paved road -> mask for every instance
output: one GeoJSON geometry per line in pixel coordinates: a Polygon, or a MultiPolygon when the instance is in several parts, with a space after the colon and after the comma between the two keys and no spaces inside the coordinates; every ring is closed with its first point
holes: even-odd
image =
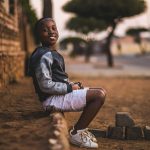
{"type": "Polygon", "coordinates": [[[84,63],[84,58],[81,57],[76,59],[74,63],[68,64],[66,65],[66,69],[68,73],[70,73],[74,75],[85,76],[125,76],[131,76],[142,77],[140,76],[150,77],[150,54],[143,56],[135,56],[131,55],[121,56],[116,56],[114,57],[115,67],[113,68],[108,68],[106,64],[106,57],[102,56],[95,56],[91,57],[90,63],[84,63]],[[79,63],[76,63],[77,62],[79,63]]]}

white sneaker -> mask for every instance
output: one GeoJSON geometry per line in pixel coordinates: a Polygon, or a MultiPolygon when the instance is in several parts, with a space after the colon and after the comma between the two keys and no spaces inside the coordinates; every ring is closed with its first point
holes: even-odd
{"type": "Polygon", "coordinates": [[[87,134],[88,134],[90,138],[93,138],[91,139],[95,142],[97,142],[97,140],[95,136],[88,130],[88,128],[87,128],[85,129],[84,129],[87,134]]]}
{"type": "Polygon", "coordinates": [[[96,141],[97,141],[95,137],[94,136],[93,134],[88,131],[86,130],[88,129],[78,130],[77,129],[77,133],[74,135],[71,134],[73,130],[74,129],[70,130],[70,141],[71,143],[81,147],[92,148],[98,148],[98,145],[96,141]]]}

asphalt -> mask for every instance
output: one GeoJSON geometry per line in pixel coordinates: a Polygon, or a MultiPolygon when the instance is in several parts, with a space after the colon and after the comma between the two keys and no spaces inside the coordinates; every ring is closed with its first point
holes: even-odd
{"type": "Polygon", "coordinates": [[[100,77],[100,76],[111,77],[123,77],[127,76],[134,77],[150,77],[150,54],[145,54],[147,55],[128,55],[118,56],[114,56],[114,67],[111,68],[107,66],[106,56],[93,56],[90,58],[90,62],[86,63],[84,61],[84,57],[78,57],[72,61],[74,63],[67,63],[66,65],[66,69],[67,73],[77,76],[100,77]]]}

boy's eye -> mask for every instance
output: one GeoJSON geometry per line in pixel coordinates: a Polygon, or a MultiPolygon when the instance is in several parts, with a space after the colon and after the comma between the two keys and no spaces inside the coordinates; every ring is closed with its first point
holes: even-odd
{"type": "Polygon", "coordinates": [[[47,29],[43,29],[44,32],[48,32],[48,30],[47,29]]]}
{"type": "Polygon", "coordinates": [[[53,30],[56,30],[57,29],[56,26],[53,26],[53,30]]]}

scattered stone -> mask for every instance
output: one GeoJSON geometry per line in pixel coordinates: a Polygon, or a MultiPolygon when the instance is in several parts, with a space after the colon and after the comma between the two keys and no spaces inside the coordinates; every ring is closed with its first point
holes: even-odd
{"type": "Polygon", "coordinates": [[[50,149],[55,150],[63,150],[63,146],[60,144],[56,144],[58,145],[55,145],[50,149]]]}
{"type": "Polygon", "coordinates": [[[126,139],[129,140],[138,140],[143,139],[144,135],[143,137],[143,132],[141,127],[137,126],[133,126],[135,127],[126,127],[125,134],[126,139]]]}
{"type": "Polygon", "coordinates": [[[146,140],[150,140],[150,126],[145,126],[144,131],[143,129],[144,133],[144,136],[146,140]]]}
{"type": "Polygon", "coordinates": [[[60,132],[56,130],[54,132],[55,137],[56,136],[60,136],[60,132]]]}
{"type": "Polygon", "coordinates": [[[134,121],[128,112],[117,112],[116,115],[116,126],[119,127],[131,127],[135,125],[134,121]]]}
{"type": "Polygon", "coordinates": [[[49,127],[51,132],[49,134],[49,141],[48,139],[49,145],[49,150],[70,150],[70,147],[68,137],[68,130],[67,123],[63,115],[61,114],[63,113],[57,112],[51,112],[49,119],[50,119],[50,125],[49,127]]]}
{"type": "Polygon", "coordinates": [[[122,139],[120,140],[124,139],[124,129],[125,131],[124,127],[117,127],[109,126],[108,129],[108,133],[107,134],[108,138],[117,139],[122,139]]]}
{"type": "Polygon", "coordinates": [[[105,130],[93,129],[89,129],[90,132],[96,137],[101,137],[106,138],[106,131],[105,130]]]}
{"type": "Polygon", "coordinates": [[[107,137],[113,139],[117,139],[124,140],[122,139],[133,140],[140,140],[145,138],[146,140],[150,140],[150,126],[145,126],[143,130],[143,128],[139,126],[135,126],[134,120],[132,118],[128,112],[117,112],[116,115],[116,126],[112,125],[111,124],[108,128],[108,130],[91,129],[88,130],[97,137],[101,137],[105,138],[107,137]]]}
{"type": "Polygon", "coordinates": [[[56,145],[57,141],[56,139],[52,139],[52,138],[48,140],[50,144],[54,145],[55,143],[56,145]]]}

